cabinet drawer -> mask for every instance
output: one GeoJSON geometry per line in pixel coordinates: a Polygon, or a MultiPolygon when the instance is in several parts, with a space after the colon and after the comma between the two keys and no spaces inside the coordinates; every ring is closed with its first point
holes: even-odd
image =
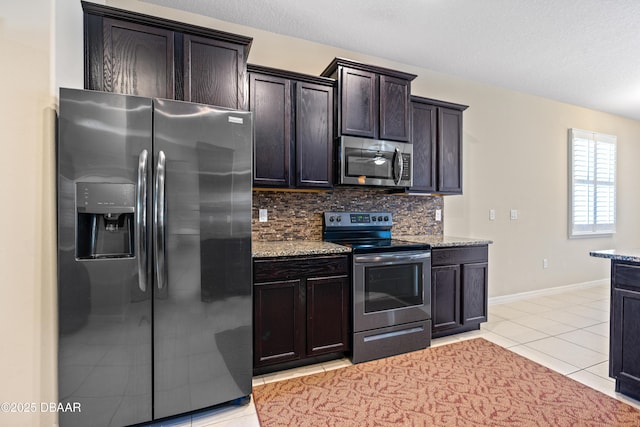
{"type": "Polygon", "coordinates": [[[277,280],[284,280],[292,278],[299,278],[323,276],[346,275],[349,271],[349,256],[341,255],[339,256],[331,256],[303,257],[276,259],[258,259],[254,260],[254,282],[261,282],[277,280]]]}
{"type": "Polygon", "coordinates": [[[640,266],[627,264],[613,263],[613,270],[614,286],[617,288],[625,288],[640,291],[640,266]]]}
{"type": "Polygon", "coordinates": [[[488,262],[488,248],[487,244],[482,246],[471,246],[451,248],[432,248],[432,266],[436,266],[456,264],[461,264],[485,262],[488,262]]]}

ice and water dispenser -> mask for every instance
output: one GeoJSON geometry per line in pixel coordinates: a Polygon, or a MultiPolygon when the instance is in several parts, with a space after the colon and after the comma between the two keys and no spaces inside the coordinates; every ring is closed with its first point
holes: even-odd
{"type": "Polygon", "coordinates": [[[119,183],[105,183],[81,182],[76,184],[76,205],[77,209],[76,234],[76,259],[125,258],[133,257],[134,240],[135,184],[119,183]]]}

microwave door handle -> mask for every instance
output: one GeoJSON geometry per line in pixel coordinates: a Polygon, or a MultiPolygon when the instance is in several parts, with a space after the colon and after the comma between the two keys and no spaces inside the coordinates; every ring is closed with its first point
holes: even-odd
{"type": "Polygon", "coordinates": [[[138,273],[138,284],[141,291],[146,293],[147,275],[148,270],[147,237],[147,174],[148,152],[145,148],[140,154],[139,157],[137,181],[137,188],[136,213],[135,217],[136,219],[135,242],[137,255],[138,273]]]}
{"type": "Polygon", "coordinates": [[[166,276],[165,241],[165,212],[166,206],[165,190],[166,158],[163,151],[159,151],[156,171],[154,207],[155,251],[155,261],[157,284],[159,290],[165,288],[166,276]]]}
{"type": "Polygon", "coordinates": [[[403,171],[403,158],[402,154],[397,146],[394,151],[394,155],[393,174],[394,182],[397,186],[399,184],[402,177],[403,171]]]}

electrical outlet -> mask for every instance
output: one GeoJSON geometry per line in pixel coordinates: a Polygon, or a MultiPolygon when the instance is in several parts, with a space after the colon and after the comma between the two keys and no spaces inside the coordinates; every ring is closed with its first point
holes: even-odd
{"type": "Polygon", "coordinates": [[[267,209],[259,209],[259,222],[267,222],[268,220],[268,216],[267,209]]]}
{"type": "Polygon", "coordinates": [[[546,269],[548,268],[548,260],[549,259],[545,258],[543,260],[543,268],[546,269]]]}
{"type": "Polygon", "coordinates": [[[495,209],[490,209],[489,214],[489,219],[490,221],[494,221],[496,218],[496,214],[495,209]]]}
{"type": "Polygon", "coordinates": [[[517,220],[518,218],[518,210],[516,209],[511,209],[510,214],[510,219],[513,220],[517,220]]]}
{"type": "Polygon", "coordinates": [[[436,209],[435,214],[435,220],[439,222],[440,221],[442,221],[442,210],[440,209],[436,209]]]}

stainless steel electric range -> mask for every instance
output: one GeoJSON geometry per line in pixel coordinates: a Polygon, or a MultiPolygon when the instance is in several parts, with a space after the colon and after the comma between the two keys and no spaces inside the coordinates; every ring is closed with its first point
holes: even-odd
{"type": "Polygon", "coordinates": [[[323,220],[323,240],[348,246],[352,248],[352,305],[353,309],[352,322],[353,339],[352,348],[352,362],[357,363],[426,348],[431,344],[431,248],[428,244],[409,242],[392,238],[391,233],[393,222],[391,212],[325,212],[323,220]]]}

